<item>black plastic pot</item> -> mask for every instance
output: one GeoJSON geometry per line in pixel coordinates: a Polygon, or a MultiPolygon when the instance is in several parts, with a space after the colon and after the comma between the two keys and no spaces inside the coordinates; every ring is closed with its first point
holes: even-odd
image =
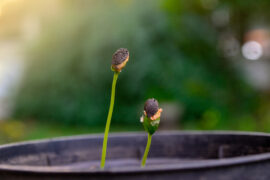
{"type": "Polygon", "coordinates": [[[43,180],[66,180],[105,179],[116,180],[129,179],[140,180],[140,179],[165,180],[179,179],[188,180],[270,180],[270,135],[261,133],[221,132],[163,132],[154,134],[146,168],[140,168],[140,161],[143,154],[146,143],[147,137],[145,133],[117,134],[109,135],[108,152],[105,170],[99,170],[99,161],[101,153],[102,139],[102,135],[79,136],[21,143],[0,146],[0,179],[17,180],[30,180],[34,179],[43,180]]]}

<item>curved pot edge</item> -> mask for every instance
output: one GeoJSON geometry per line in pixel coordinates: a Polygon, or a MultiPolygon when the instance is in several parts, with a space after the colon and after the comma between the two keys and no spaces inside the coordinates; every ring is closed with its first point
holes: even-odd
{"type": "MultiPolygon", "coordinates": [[[[82,173],[87,174],[118,174],[154,172],[171,171],[178,171],[213,168],[217,168],[229,166],[235,166],[243,164],[248,164],[260,162],[270,160],[270,151],[269,153],[265,153],[254,155],[222,159],[218,160],[210,161],[206,164],[203,162],[198,162],[197,164],[187,165],[171,165],[150,167],[140,168],[141,167],[131,169],[125,168],[120,170],[108,169],[103,170],[83,171],[71,171],[63,168],[59,168],[24,166],[8,165],[0,164],[0,171],[10,171],[20,173],[44,173],[61,174],[65,173],[72,174],[82,173]],[[28,169],[31,168],[31,170],[28,169]]],[[[266,136],[270,137],[270,134],[258,132],[231,131],[162,131],[156,134],[159,135],[186,135],[190,134],[197,135],[203,134],[204,135],[232,135],[255,136],[266,136]]],[[[96,139],[94,138],[102,139],[104,134],[91,134],[89,135],[78,135],[74,136],[60,137],[48,139],[28,141],[3,145],[0,146],[0,148],[7,148],[11,146],[18,146],[26,144],[30,144],[54,142],[66,140],[87,139],[96,139]]],[[[142,132],[131,132],[129,133],[111,133],[109,137],[134,136],[146,136],[146,134],[142,132]]]]}

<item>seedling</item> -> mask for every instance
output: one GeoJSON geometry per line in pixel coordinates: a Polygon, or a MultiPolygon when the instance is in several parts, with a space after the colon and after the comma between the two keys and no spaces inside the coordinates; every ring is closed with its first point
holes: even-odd
{"type": "Polygon", "coordinates": [[[153,98],[152,99],[148,99],[145,103],[144,107],[144,111],[143,115],[140,120],[143,125],[145,130],[148,134],[148,138],[146,148],[144,153],[143,158],[141,162],[141,167],[144,167],[146,163],[147,157],[150,149],[152,137],[153,133],[154,134],[158,127],[160,122],[160,118],[162,110],[163,109],[159,108],[158,101],[153,98]]]}
{"type": "Polygon", "coordinates": [[[109,110],[108,114],[107,119],[104,136],[103,142],[102,155],[100,167],[102,169],[104,169],[105,165],[106,156],[107,146],[108,137],[111,120],[112,115],[113,111],[114,104],[115,98],[115,92],[116,84],[118,76],[121,71],[125,66],[129,59],[129,52],[127,49],[121,48],[114,53],[112,60],[111,70],[114,71],[113,81],[112,83],[111,98],[109,110]]]}

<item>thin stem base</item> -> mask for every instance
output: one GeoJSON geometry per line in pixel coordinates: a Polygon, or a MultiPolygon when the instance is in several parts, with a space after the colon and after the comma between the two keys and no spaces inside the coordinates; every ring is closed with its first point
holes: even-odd
{"type": "Polygon", "coordinates": [[[145,167],[146,162],[148,154],[150,149],[152,137],[153,136],[148,133],[148,138],[146,147],[143,158],[141,163],[141,167],[145,167]]]}
{"type": "Polygon", "coordinates": [[[115,89],[117,80],[119,73],[117,72],[115,72],[113,78],[112,88],[111,93],[111,99],[110,103],[109,112],[107,118],[107,120],[105,130],[103,142],[102,154],[100,168],[103,169],[104,169],[105,165],[106,156],[107,146],[108,137],[111,121],[111,119],[113,111],[114,104],[115,98],[115,89]]]}

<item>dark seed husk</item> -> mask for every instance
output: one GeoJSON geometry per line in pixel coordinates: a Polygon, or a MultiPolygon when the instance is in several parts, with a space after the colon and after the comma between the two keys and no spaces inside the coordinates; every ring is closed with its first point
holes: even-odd
{"type": "Polygon", "coordinates": [[[148,118],[149,116],[149,118],[156,114],[156,112],[157,112],[159,108],[158,105],[158,101],[156,99],[152,98],[153,99],[149,99],[145,102],[144,109],[147,115],[148,118]]]}
{"type": "Polygon", "coordinates": [[[128,50],[124,48],[122,48],[118,49],[113,55],[112,60],[112,65],[118,65],[124,62],[129,56],[129,52],[128,50]]]}

